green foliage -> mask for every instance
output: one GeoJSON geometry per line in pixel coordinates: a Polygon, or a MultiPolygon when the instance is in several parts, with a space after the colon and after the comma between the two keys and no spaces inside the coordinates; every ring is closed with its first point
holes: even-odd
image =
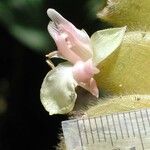
{"type": "Polygon", "coordinates": [[[96,17],[96,15],[98,11],[99,10],[103,8],[106,2],[106,0],[88,0],[87,5],[86,4],[88,11],[88,18],[93,19],[97,18],[96,17]]]}
{"type": "Polygon", "coordinates": [[[0,20],[13,36],[14,36],[20,41],[24,44],[26,45],[30,48],[35,50],[39,52],[45,50],[49,50],[52,44],[52,40],[50,39],[46,28],[48,19],[46,15],[46,9],[43,13],[45,0],[1,0],[0,3],[0,20]]]}

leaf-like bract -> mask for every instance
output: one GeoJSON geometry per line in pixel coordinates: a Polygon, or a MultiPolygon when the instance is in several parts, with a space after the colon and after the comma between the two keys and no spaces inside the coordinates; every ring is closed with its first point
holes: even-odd
{"type": "Polygon", "coordinates": [[[77,85],[77,84],[73,77],[72,72],[72,68],[70,64],[64,63],[57,66],[57,67],[47,73],[47,74],[43,81],[40,93],[41,101],[44,107],[49,113],[50,115],[57,114],[64,114],[69,112],[73,109],[77,95],[76,96],[75,88],[77,85]]]}
{"type": "Polygon", "coordinates": [[[101,62],[116,50],[120,45],[123,39],[126,29],[126,27],[121,27],[123,28],[114,28],[103,30],[98,31],[93,34],[91,38],[91,40],[93,48],[93,54],[94,52],[93,60],[96,65],[97,65],[101,62]]]}

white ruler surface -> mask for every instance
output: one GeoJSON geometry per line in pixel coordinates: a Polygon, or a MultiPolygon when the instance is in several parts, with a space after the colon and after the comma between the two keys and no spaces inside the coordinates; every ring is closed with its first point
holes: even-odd
{"type": "Polygon", "coordinates": [[[109,115],[102,116],[89,118],[77,119],[70,120],[64,121],[62,123],[63,132],[67,149],[68,150],[150,150],[150,109],[142,109],[138,110],[129,112],[117,113],[109,115]]]}

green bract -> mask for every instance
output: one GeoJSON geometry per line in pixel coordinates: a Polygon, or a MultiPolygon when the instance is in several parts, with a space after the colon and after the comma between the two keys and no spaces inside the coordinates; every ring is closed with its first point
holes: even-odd
{"type": "Polygon", "coordinates": [[[121,27],[123,28],[114,28],[103,30],[98,31],[93,34],[91,38],[91,40],[93,48],[94,57],[93,60],[95,63],[97,65],[105,59],[115,50],[119,47],[123,39],[126,29],[126,27],[121,27]]]}
{"type": "Polygon", "coordinates": [[[62,114],[70,112],[73,109],[75,101],[77,96],[75,92],[75,88],[77,85],[77,84],[73,77],[71,67],[72,66],[67,63],[63,63],[59,65],[54,69],[48,72],[46,76],[43,81],[40,93],[41,101],[44,107],[49,113],[50,115],[55,114],[62,114]]]}
{"type": "MultiPolygon", "coordinates": [[[[75,91],[75,89],[78,84],[75,80],[73,76],[72,69],[72,65],[68,63],[62,63],[50,71],[48,73],[44,79],[43,84],[42,82],[41,92],[40,97],[41,95],[41,101],[46,110],[48,111],[50,115],[57,114],[64,114],[69,112],[72,111],[73,107],[74,107],[77,95],[75,91]]],[[[114,51],[119,47],[121,43],[125,33],[126,27],[122,27],[124,28],[115,28],[98,31],[92,35],[91,41],[93,49],[93,62],[97,65],[105,59],[114,51]]]]}

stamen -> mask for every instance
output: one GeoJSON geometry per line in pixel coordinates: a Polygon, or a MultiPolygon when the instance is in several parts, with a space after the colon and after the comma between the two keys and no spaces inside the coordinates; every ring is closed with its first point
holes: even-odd
{"type": "Polygon", "coordinates": [[[47,62],[47,63],[53,70],[55,67],[51,60],[49,59],[45,61],[47,62]]]}
{"type": "Polygon", "coordinates": [[[54,51],[52,52],[48,53],[50,54],[45,55],[46,57],[50,59],[54,56],[58,54],[58,51],[54,51]]]}

